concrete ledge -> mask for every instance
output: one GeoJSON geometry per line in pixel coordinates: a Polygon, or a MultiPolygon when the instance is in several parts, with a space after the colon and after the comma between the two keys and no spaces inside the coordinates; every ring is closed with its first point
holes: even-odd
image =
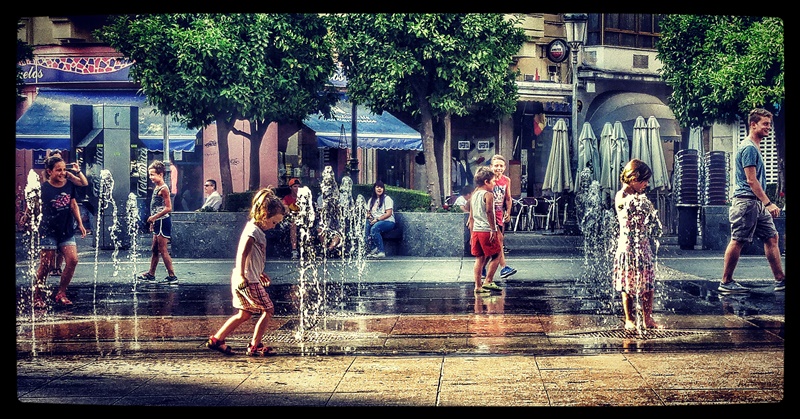
{"type": "MultiPolygon", "coordinates": [[[[171,245],[171,256],[177,258],[234,259],[239,237],[247,219],[247,212],[175,212],[171,214],[173,221],[173,235],[171,245]]],[[[437,257],[452,256],[456,257],[469,256],[469,233],[465,224],[469,214],[461,213],[396,212],[395,216],[397,224],[396,229],[400,231],[402,239],[396,244],[392,242],[390,254],[405,256],[426,256],[437,257]]],[[[268,249],[270,255],[281,256],[287,253],[276,249],[268,249]]],[[[268,242],[277,243],[268,236],[268,242]]]]}
{"type": "Polygon", "coordinates": [[[422,212],[397,212],[395,216],[398,227],[402,229],[403,237],[397,254],[405,256],[426,256],[433,257],[454,256],[458,257],[470,255],[469,242],[469,231],[466,227],[467,213],[444,212],[440,213],[422,212]]]}
{"type": "Polygon", "coordinates": [[[234,259],[236,254],[240,235],[247,221],[248,212],[174,212],[170,215],[173,219],[171,247],[171,256],[177,258],[234,259]]]}

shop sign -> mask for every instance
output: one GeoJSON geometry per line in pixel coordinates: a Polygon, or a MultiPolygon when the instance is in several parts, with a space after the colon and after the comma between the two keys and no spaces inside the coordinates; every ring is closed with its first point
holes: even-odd
{"type": "Polygon", "coordinates": [[[546,50],[547,58],[551,61],[555,63],[560,63],[566,60],[568,56],[569,52],[569,48],[565,41],[561,39],[555,39],[549,43],[546,50]]]}

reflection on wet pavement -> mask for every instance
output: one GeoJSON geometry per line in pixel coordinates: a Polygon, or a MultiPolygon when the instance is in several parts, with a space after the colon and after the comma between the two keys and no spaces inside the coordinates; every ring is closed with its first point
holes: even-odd
{"type": "MultiPolygon", "coordinates": [[[[562,353],[617,350],[631,346],[637,350],[659,350],[691,346],[702,347],[772,346],[784,344],[783,294],[756,291],[744,296],[720,296],[714,289],[716,283],[693,280],[663,282],[656,296],[654,316],[664,329],[642,333],[621,331],[619,300],[608,301],[606,293],[562,281],[515,282],[507,281],[502,291],[482,296],[473,295],[471,284],[447,283],[415,283],[329,284],[324,291],[330,301],[315,327],[302,336],[298,335],[297,289],[293,284],[269,287],[276,309],[265,340],[282,353],[380,353],[386,351],[408,353],[562,353]]],[[[17,350],[23,353],[105,353],[143,351],[195,350],[232,312],[229,287],[225,285],[191,285],[141,287],[134,292],[129,285],[105,285],[72,287],[73,307],[30,311],[25,289],[18,290],[17,350]]],[[[242,327],[229,338],[234,345],[243,346],[251,331],[249,327],[242,327]]]]}

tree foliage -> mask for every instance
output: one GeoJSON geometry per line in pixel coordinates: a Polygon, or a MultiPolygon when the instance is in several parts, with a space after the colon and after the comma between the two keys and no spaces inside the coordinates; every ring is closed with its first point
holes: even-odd
{"type": "Polygon", "coordinates": [[[251,143],[250,190],[259,187],[259,146],[270,122],[302,121],[307,115],[320,111],[328,115],[336,97],[326,85],[335,68],[332,52],[323,20],[316,14],[288,14],[165,14],[117,16],[97,33],[98,37],[135,62],[131,70],[131,77],[140,84],[150,103],[163,113],[167,113],[191,128],[199,128],[217,122],[223,195],[231,192],[231,178],[226,139],[230,131],[247,137],[251,143]],[[237,120],[249,120],[250,132],[243,132],[233,126],[237,120]]]}
{"type": "Polygon", "coordinates": [[[489,119],[497,119],[514,112],[518,95],[515,80],[516,74],[510,70],[512,55],[518,52],[524,40],[524,32],[516,23],[516,18],[507,19],[501,14],[337,14],[328,16],[329,27],[334,37],[336,49],[348,80],[348,93],[353,101],[365,104],[374,112],[391,111],[409,112],[420,120],[420,129],[423,138],[426,172],[431,189],[431,194],[438,206],[442,204],[440,173],[435,157],[436,153],[435,143],[440,145],[443,140],[434,138],[433,121],[448,115],[461,115],[479,113],[489,119]]]}
{"type": "MultiPolygon", "coordinates": [[[[657,56],[663,64],[662,77],[673,90],[670,106],[682,126],[708,126],[714,122],[733,123],[740,117],[746,117],[750,110],[757,107],[766,108],[776,115],[782,110],[785,98],[784,77],[784,24],[782,19],[777,17],[696,15],[667,15],[661,22],[661,37],[657,45],[657,56]]],[[[778,180],[777,191],[782,195],[785,191],[785,117],[773,119],[778,163],[778,180]]]]}
{"type": "Polygon", "coordinates": [[[714,122],[731,123],[737,121],[737,116],[746,115],[753,107],[764,107],[775,113],[780,110],[785,98],[784,81],[784,28],[782,18],[772,17],[707,15],[666,15],[661,22],[661,37],[657,45],[657,57],[663,63],[662,77],[673,90],[670,106],[682,126],[707,126],[714,122]]]}

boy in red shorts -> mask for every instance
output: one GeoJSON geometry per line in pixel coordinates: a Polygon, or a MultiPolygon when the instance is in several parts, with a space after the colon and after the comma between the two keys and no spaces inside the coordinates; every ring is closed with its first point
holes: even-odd
{"type": "Polygon", "coordinates": [[[477,171],[474,177],[476,188],[471,197],[468,224],[470,235],[471,253],[476,257],[473,272],[475,283],[475,294],[489,294],[491,289],[499,289],[492,281],[500,260],[495,256],[502,253],[502,234],[499,230],[494,213],[494,197],[493,190],[495,183],[494,174],[490,168],[482,166],[477,171]],[[489,259],[485,285],[481,279],[481,271],[489,259]]]}

